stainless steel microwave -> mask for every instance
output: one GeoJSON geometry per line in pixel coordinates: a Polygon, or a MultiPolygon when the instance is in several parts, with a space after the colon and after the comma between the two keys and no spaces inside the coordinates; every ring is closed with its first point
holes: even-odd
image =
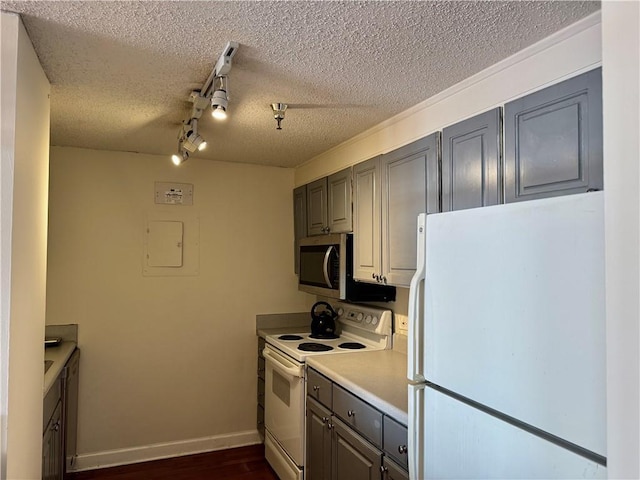
{"type": "Polygon", "coordinates": [[[330,234],[308,237],[300,240],[299,245],[299,290],[316,295],[355,302],[372,301],[382,302],[395,301],[396,295],[396,288],[391,286],[371,284],[357,281],[353,279],[353,234],[330,234]]]}

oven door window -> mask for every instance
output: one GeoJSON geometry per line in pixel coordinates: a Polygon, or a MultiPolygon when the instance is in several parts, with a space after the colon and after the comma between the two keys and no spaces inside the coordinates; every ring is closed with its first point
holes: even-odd
{"type": "Polygon", "coordinates": [[[273,372],[272,385],[272,394],[276,397],[281,401],[288,407],[290,406],[290,400],[291,386],[289,380],[285,377],[281,375],[278,371],[274,370],[273,372]]]}

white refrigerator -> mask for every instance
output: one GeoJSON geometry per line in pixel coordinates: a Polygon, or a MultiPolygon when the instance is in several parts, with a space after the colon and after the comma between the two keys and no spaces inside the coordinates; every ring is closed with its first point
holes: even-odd
{"type": "Polygon", "coordinates": [[[603,192],[596,192],[430,215],[418,216],[418,266],[410,287],[408,368],[409,388],[409,458],[411,479],[537,479],[606,478],[606,415],[603,192]]]}

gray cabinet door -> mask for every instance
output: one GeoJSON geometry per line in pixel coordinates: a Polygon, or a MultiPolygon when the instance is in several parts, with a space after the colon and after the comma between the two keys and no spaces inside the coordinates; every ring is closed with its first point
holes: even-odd
{"type": "Polygon", "coordinates": [[[442,212],[500,204],[502,200],[501,137],[501,112],[500,107],[445,128],[442,135],[442,212]]]}
{"type": "Polygon", "coordinates": [[[346,233],[352,231],[352,199],[351,176],[351,167],[331,175],[327,178],[328,200],[327,210],[328,224],[328,228],[327,233],[346,233]]]}
{"type": "Polygon", "coordinates": [[[528,95],[505,105],[505,202],[511,202],[584,192],[590,189],[603,189],[602,112],[602,89],[601,68],[594,70],[528,95]]]}
{"type": "Polygon", "coordinates": [[[333,480],[379,480],[382,463],[382,455],[380,451],[361,437],[351,430],[339,420],[334,417],[333,422],[333,454],[332,458],[333,464],[333,480]]]}
{"type": "Polygon", "coordinates": [[[327,219],[327,178],[317,180],[306,185],[307,201],[307,232],[308,236],[319,235],[326,233],[327,219]]]}
{"type": "Polygon", "coordinates": [[[382,196],[382,273],[385,283],[397,286],[408,286],[415,271],[416,263],[416,227],[418,213],[436,213],[440,211],[439,192],[439,133],[435,133],[382,156],[381,162],[382,196]]]}
{"type": "Polygon", "coordinates": [[[307,216],[306,193],[306,186],[304,185],[293,190],[294,231],[294,272],[299,274],[299,240],[307,236],[307,216]]]}
{"type": "Polygon", "coordinates": [[[382,480],[409,480],[409,476],[408,472],[392,461],[386,457],[384,457],[383,462],[383,473],[382,480]]]}
{"type": "Polygon", "coordinates": [[[332,471],[331,467],[332,459],[331,457],[332,453],[331,445],[332,439],[330,427],[331,425],[331,412],[310,397],[307,397],[306,422],[306,453],[305,480],[330,480],[332,471]]]}
{"type": "Polygon", "coordinates": [[[353,167],[353,202],[354,206],[353,217],[354,234],[353,255],[353,276],[357,279],[375,283],[375,276],[381,274],[381,257],[380,252],[381,228],[381,202],[380,155],[364,162],[357,164],[353,167]]]}

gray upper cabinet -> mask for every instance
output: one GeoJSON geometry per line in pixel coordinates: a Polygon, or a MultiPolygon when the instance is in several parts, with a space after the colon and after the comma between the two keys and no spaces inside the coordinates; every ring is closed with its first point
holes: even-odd
{"type": "Polygon", "coordinates": [[[511,202],[584,192],[590,189],[603,189],[602,108],[602,84],[601,69],[599,68],[505,104],[505,202],[511,202]]]}
{"type": "Polygon", "coordinates": [[[354,218],[353,275],[356,279],[375,282],[376,276],[380,277],[381,267],[381,257],[380,253],[381,233],[380,227],[381,221],[381,200],[380,156],[379,156],[353,166],[353,173],[354,218]]]}
{"type": "Polygon", "coordinates": [[[416,259],[416,223],[419,212],[435,213],[440,211],[439,192],[439,133],[435,133],[412,143],[354,166],[354,278],[362,281],[400,286],[408,286],[415,271],[416,259]]]}
{"type": "Polygon", "coordinates": [[[431,135],[384,155],[381,160],[382,170],[382,274],[388,284],[399,286],[409,286],[411,279],[415,272],[417,244],[416,229],[417,216],[421,213],[436,213],[440,211],[439,190],[439,132],[431,135]]]}
{"type": "Polygon", "coordinates": [[[442,212],[494,205],[502,203],[501,139],[501,112],[500,107],[468,119],[443,129],[442,146],[442,212]]]}
{"type": "Polygon", "coordinates": [[[328,228],[327,233],[343,233],[352,231],[352,171],[350,167],[327,177],[327,198],[328,196],[327,212],[328,228]]]}
{"type": "Polygon", "coordinates": [[[332,233],[352,232],[352,201],[351,178],[351,167],[307,184],[306,188],[307,198],[307,235],[311,236],[332,233]]]}
{"type": "Polygon", "coordinates": [[[310,236],[326,233],[327,221],[327,178],[322,178],[306,185],[307,197],[307,234],[310,236]]]}
{"type": "Polygon", "coordinates": [[[299,273],[299,240],[307,236],[307,221],[306,190],[306,186],[303,185],[293,190],[294,231],[294,269],[295,273],[299,273]]]}

